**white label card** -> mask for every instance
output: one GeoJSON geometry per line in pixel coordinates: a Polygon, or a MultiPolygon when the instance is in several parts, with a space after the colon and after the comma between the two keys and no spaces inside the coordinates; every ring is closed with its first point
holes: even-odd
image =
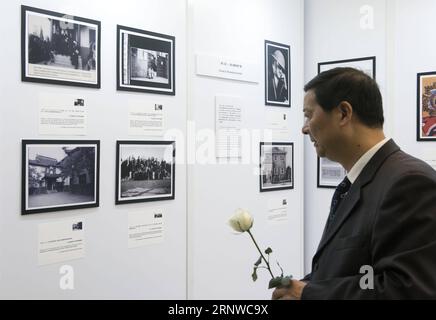
{"type": "Polygon", "coordinates": [[[285,198],[270,198],[272,199],[268,199],[268,210],[267,219],[268,223],[273,224],[282,224],[288,220],[288,200],[285,198]]]}
{"type": "Polygon", "coordinates": [[[79,218],[72,220],[58,222],[39,224],[38,227],[38,259],[39,265],[44,265],[67,261],[85,257],[85,243],[84,220],[79,218]]]}
{"type": "Polygon", "coordinates": [[[128,218],[128,248],[133,248],[153,244],[159,243],[163,242],[164,238],[164,214],[162,208],[152,208],[148,209],[144,209],[144,211],[134,212],[129,213],[128,218]]]}
{"type": "Polygon", "coordinates": [[[164,108],[162,104],[158,103],[154,103],[146,102],[132,101],[129,105],[129,112],[128,121],[129,135],[136,136],[140,135],[147,136],[163,136],[164,132],[164,108]]]}
{"type": "Polygon", "coordinates": [[[243,113],[242,100],[236,97],[216,96],[216,156],[219,158],[241,158],[241,133],[243,113]]]}
{"type": "Polygon", "coordinates": [[[69,95],[65,94],[61,95],[44,93],[39,95],[39,133],[42,135],[72,135],[81,136],[87,134],[87,99],[80,95],[69,95]]]}
{"type": "Polygon", "coordinates": [[[196,74],[201,75],[222,78],[243,81],[257,83],[259,82],[259,71],[258,64],[251,62],[244,61],[231,58],[227,58],[221,57],[202,54],[196,54],[196,74]]]}

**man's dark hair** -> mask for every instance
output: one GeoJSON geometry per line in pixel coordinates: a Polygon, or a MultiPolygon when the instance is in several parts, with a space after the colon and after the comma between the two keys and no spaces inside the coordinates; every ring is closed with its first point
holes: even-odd
{"type": "Polygon", "coordinates": [[[346,101],[352,105],[353,111],[362,123],[372,128],[382,128],[384,122],[382,98],[379,88],[375,80],[362,71],[352,68],[336,68],[323,72],[319,74],[305,85],[304,90],[306,92],[313,89],[317,102],[325,111],[329,112],[339,105],[339,102],[346,101]]]}

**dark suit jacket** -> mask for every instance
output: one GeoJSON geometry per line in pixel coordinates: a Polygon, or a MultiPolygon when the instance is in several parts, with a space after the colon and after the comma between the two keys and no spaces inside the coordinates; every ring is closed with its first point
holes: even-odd
{"type": "Polygon", "coordinates": [[[393,141],[389,140],[373,157],[364,168],[358,178],[352,185],[347,197],[340,203],[334,220],[328,231],[324,233],[312,262],[312,272],[302,280],[309,281],[302,292],[302,299],[436,299],[436,171],[425,163],[403,152],[393,141]],[[374,271],[374,289],[361,289],[360,283],[363,276],[367,277],[369,273],[360,271],[363,265],[371,266],[374,271]]]}

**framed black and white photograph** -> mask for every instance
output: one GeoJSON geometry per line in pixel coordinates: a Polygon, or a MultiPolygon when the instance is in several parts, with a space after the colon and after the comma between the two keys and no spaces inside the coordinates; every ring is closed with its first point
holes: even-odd
{"type": "Polygon", "coordinates": [[[101,23],[98,21],[46,10],[26,6],[22,6],[22,29],[21,39],[22,81],[100,88],[100,45],[101,23]]]}
{"type": "Polygon", "coordinates": [[[318,177],[317,186],[320,188],[336,188],[346,175],[346,171],[341,164],[330,160],[324,157],[322,158],[318,157],[317,175],[318,177]]]}
{"type": "Polygon", "coordinates": [[[175,95],[175,37],[148,31],[117,25],[117,89],[120,90],[172,95],[175,95]]]}
{"type": "Polygon", "coordinates": [[[116,204],[164,200],[170,200],[175,198],[175,141],[117,141],[116,148],[116,204]]]}
{"type": "Polygon", "coordinates": [[[290,46],[285,44],[265,40],[265,105],[275,106],[290,107],[290,65],[290,46]]]}
{"type": "Polygon", "coordinates": [[[418,73],[417,78],[417,141],[436,141],[436,71],[431,72],[418,73]]]}
{"type": "Polygon", "coordinates": [[[270,143],[264,142],[260,142],[260,192],[262,192],[289,189],[293,189],[294,185],[294,166],[293,143],[289,142],[274,142],[270,143]]]}
{"type": "Polygon", "coordinates": [[[100,142],[96,140],[22,140],[22,214],[27,214],[94,207],[99,207],[99,154],[100,142]]]}
{"type": "MultiPolygon", "coordinates": [[[[342,165],[326,158],[322,158],[318,157],[317,162],[317,188],[336,188],[339,183],[344,179],[346,172],[342,165]]],[[[318,63],[318,74],[325,71],[338,67],[350,67],[361,70],[374,79],[376,78],[376,56],[371,56],[369,57],[365,57],[341,60],[322,62],[318,63]]]]}
{"type": "Polygon", "coordinates": [[[367,74],[375,80],[376,78],[376,56],[370,56],[368,57],[355,58],[349,59],[332,61],[322,62],[318,63],[318,73],[319,73],[338,67],[349,67],[361,70],[367,74]]]}

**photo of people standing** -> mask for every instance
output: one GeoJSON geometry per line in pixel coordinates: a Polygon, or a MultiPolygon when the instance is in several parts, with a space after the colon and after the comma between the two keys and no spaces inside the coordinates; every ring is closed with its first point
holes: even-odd
{"type": "Polygon", "coordinates": [[[40,64],[63,68],[87,70],[95,70],[96,64],[95,60],[96,54],[96,48],[95,44],[96,38],[96,30],[85,25],[69,23],[60,20],[43,17],[35,15],[29,15],[28,23],[28,62],[32,64],[40,64]]]}
{"type": "Polygon", "coordinates": [[[117,194],[116,203],[134,202],[163,199],[174,199],[174,161],[173,157],[174,153],[174,142],[160,141],[117,141],[117,160],[118,164],[117,181],[117,194]]]}

